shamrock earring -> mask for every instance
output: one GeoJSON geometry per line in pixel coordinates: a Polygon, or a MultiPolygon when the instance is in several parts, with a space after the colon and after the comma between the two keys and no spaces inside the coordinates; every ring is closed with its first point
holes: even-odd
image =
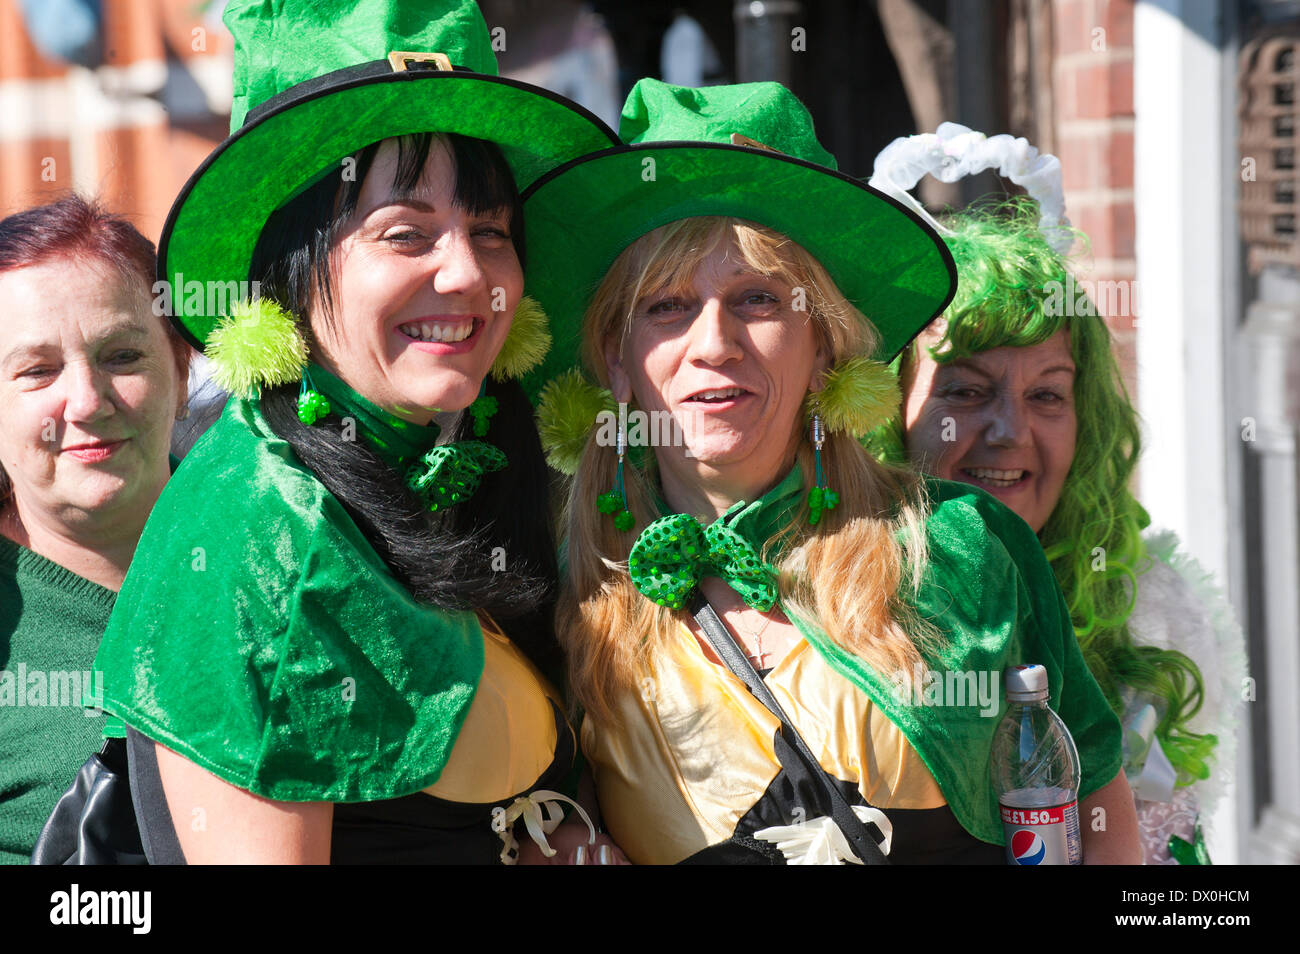
{"type": "Polygon", "coordinates": [[[491,419],[499,410],[499,403],[497,399],[486,394],[486,378],[480,387],[480,394],[468,408],[468,412],[473,418],[473,432],[476,437],[486,437],[491,419]]]}
{"type": "Polygon", "coordinates": [[[329,401],[319,392],[315,388],[311,380],[309,372],[304,368],[297,405],[297,412],[299,420],[304,424],[309,426],[313,425],[321,418],[328,415],[331,409],[329,401]]]}
{"type": "Polygon", "coordinates": [[[825,440],[825,430],[820,411],[814,410],[812,417],[811,427],[815,458],[815,487],[809,491],[807,500],[810,511],[808,521],[810,525],[817,526],[824,511],[834,510],[839,500],[839,494],[827,486],[822,460],[822,451],[825,440]]]}
{"type": "Polygon", "coordinates": [[[635,519],[628,509],[624,481],[624,462],[626,453],[627,439],[624,419],[620,416],[617,437],[617,447],[618,461],[614,489],[597,497],[597,507],[601,513],[614,516],[615,527],[621,532],[626,532],[634,527],[635,519]]]}

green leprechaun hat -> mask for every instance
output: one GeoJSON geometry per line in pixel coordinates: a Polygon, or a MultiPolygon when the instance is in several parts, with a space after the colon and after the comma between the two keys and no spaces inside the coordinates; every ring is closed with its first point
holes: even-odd
{"type": "Polygon", "coordinates": [[[159,274],[170,290],[173,321],[189,341],[201,349],[218,320],[240,297],[225,290],[246,287],[254,246],[271,214],[353,153],[378,140],[414,133],[443,132],[489,140],[500,147],[521,189],[564,162],[619,141],[612,131],[589,111],[549,90],[499,76],[488,28],[473,0],[229,0],[223,18],[235,39],[232,131],[188,181],[171,209],[159,245],[159,274]]]}
{"type": "Polygon", "coordinates": [[[834,157],[817,142],[810,113],[790,91],[774,81],[693,89],[643,78],[632,90],[623,109],[620,135],[626,144],[573,160],[538,180],[523,195],[530,239],[526,287],[552,320],[553,346],[545,362],[525,380],[532,392],[578,363],[580,329],[585,308],[614,259],[637,238],[671,221],[696,216],[729,216],[762,224],[790,237],[822,263],[841,291],[879,330],[883,341],[875,357],[888,360],[945,308],[956,290],[956,271],[946,245],[930,226],[902,203],[837,170],[834,157]]]}

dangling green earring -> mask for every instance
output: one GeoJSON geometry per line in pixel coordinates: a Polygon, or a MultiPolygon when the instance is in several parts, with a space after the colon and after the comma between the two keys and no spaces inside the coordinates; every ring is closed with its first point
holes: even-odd
{"type": "Polygon", "coordinates": [[[618,461],[614,489],[597,496],[597,508],[602,514],[614,515],[614,526],[621,532],[626,532],[634,527],[635,519],[628,509],[624,481],[624,464],[627,441],[624,422],[620,416],[617,438],[618,461]]]}
{"type": "Polygon", "coordinates": [[[832,510],[838,505],[839,495],[827,486],[822,463],[822,451],[825,439],[825,430],[819,411],[814,411],[811,425],[815,456],[815,487],[809,491],[808,498],[809,514],[808,523],[814,527],[818,524],[824,511],[832,510]]]}
{"type": "Polygon", "coordinates": [[[499,408],[498,400],[494,397],[486,395],[486,378],[481,386],[479,397],[467,409],[474,419],[473,432],[476,437],[485,437],[488,431],[490,419],[496,414],[499,408]]]}
{"type": "Polygon", "coordinates": [[[298,403],[297,412],[299,420],[306,425],[310,426],[315,424],[319,419],[329,414],[331,409],[329,401],[319,392],[315,388],[311,380],[309,372],[304,368],[298,403]]]}

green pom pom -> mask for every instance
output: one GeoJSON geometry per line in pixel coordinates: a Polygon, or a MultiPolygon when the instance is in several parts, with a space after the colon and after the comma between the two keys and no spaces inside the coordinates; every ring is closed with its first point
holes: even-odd
{"type": "Polygon", "coordinates": [[[548,383],[541,392],[537,413],[539,434],[550,465],[559,471],[570,476],[576,473],[587,442],[595,427],[598,415],[603,411],[617,412],[617,406],[610,393],[587,382],[580,371],[572,369],[548,383]]]}
{"type": "Polygon", "coordinates": [[[300,380],[308,358],[308,348],[292,316],[269,298],[236,304],[229,315],[223,318],[207,339],[205,353],[212,364],[211,376],[223,390],[239,396],[251,395],[261,389],[300,380]]]}
{"type": "Polygon", "coordinates": [[[550,348],[552,342],[548,318],[538,302],[530,297],[524,295],[515,311],[509,333],[491,368],[491,374],[499,381],[521,377],[542,362],[550,348]]]}
{"type": "Polygon", "coordinates": [[[623,510],[615,516],[614,523],[617,530],[624,532],[632,529],[635,523],[633,515],[627,510],[623,510]]]}
{"type": "Polygon", "coordinates": [[[828,431],[848,433],[856,437],[864,436],[899,413],[901,405],[901,393],[896,375],[886,364],[864,357],[852,357],[837,364],[826,374],[823,389],[810,395],[810,413],[813,406],[817,408],[828,431]]]}
{"type": "Polygon", "coordinates": [[[597,499],[597,508],[600,513],[607,515],[615,514],[623,508],[623,500],[620,494],[613,491],[609,491],[599,495],[597,499]]]}

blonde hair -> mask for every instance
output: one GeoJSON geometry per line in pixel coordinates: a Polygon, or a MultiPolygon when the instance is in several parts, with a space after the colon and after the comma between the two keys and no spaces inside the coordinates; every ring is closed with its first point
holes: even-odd
{"type": "MultiPolygon", "coordinates": [[[[851,435],[831,434],[822,453],[828,484],[842,495],[838,508],[825,513],[817,527],[809,527],[806,500],[765,548],[764,559],[777,562],[783,610],[819,624],[833,641],[886,675],[912,674],[921,654],[938,642],[938,632],[912,611],[902,596],[919,585],[926,560],[924,525],[926,505],[919,477],[910,471],[880,463],[851,435]]],[[[558,603],[557,633],[567,653],[570,687],[576,703],[601,720],[614,720],[617,697],[633,688],[688,613],[662,608],[639,594],[627,575],[627,556],[638,533],[657,516],[657,471],[653,453],[627,456],[624,468],[628,506],[639,522],[632,532],[617,532],[610,517],[599,513],[593,501],[614,484],[617,450],[598,444],[592,431],[571,485],[563,519],[568,537],[568,567],[558,603]]],[[[609,382],[604,356],[606,342],[625,338],[638,302],[650,294],[681,292],[704,260],[721,242],[733,238],[743,260],[754,271],[808,291],[809,315],[832,362],[874,351],[878,333],[843,296],[821,265],[796,243],[765,227],[731,218],[704,217],[680,220],[650,232],[625,249],[607,272],[584,317],[582,362],[605,387],[609,382]]],[[[813,486],[814,454],[805,432],[796,451],[806,486],[813,486]]]]}

